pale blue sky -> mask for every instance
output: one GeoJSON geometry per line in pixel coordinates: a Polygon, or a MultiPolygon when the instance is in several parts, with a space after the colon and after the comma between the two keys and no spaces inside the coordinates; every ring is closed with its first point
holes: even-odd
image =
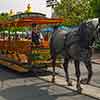
{"type": "Polygon", "coordinates": [[[51,8],[47,8],[46,5],[46,0],[0,0],[0,12],[9,12],[10,9],[12,9],[16,12],[25,10],[28,3],[30,3],[32,6],[33,12],[39,12],[43,13],[47,15],[47,17],[50,17],[51,15],[51,8]]]}

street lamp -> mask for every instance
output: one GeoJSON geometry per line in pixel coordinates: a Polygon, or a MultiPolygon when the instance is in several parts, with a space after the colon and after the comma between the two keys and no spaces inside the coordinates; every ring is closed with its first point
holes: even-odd
{"type": "Polygon", "coordinates": [[[51,13],[52,17],[55,17],[54,10],[55,5],[57,5],[57,0],[47,0],[46,3],[47,3],[47,7],[51,7],[51,11],[52,9],[51,13]]]}

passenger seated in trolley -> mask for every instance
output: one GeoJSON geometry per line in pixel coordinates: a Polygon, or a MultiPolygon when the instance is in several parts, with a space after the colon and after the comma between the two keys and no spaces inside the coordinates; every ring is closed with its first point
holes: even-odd
{"type": "Polygon", "coordinates": [[[34,46],[35,44],[35,47],[40,47],[43,40],[43,36],[42,35],[37,28],[37,24],[32,24],[32,42],[34,46]]]}

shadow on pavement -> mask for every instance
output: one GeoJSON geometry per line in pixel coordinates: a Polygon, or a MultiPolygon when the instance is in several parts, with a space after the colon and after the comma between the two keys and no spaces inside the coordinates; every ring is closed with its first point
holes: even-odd
{"type": "Polygon", "coordinates": [[[72,91],[68,89],[61,87],[58,86],[53,84],[52,86],[52,84],[37,78],[38,79],[35,79],[33,84],[32,85],[28,85],[13,87],[9,88],[5,90],[0,91],[0,97],[4,99],[5,100],[57,100],[57,98],[61,98],[63,98],[61,100],[66,100],[66,99],[63,99],[64,98],[66,98],[67,95],[67,98],[67,100],[68,100],[73,96],[73,97],[77,95],[80,95],[78,94],[74,91],[72,91]]]}
{"type": "Polygon", "coordinates": [[[20,78],[33,77],[44,76],[53,74],[52,73],[52,72],[45,70],[47,69],[37,68],[35,66],[32,72],[22,73],[17,72],[6,67],[2,65],[0,65],[0,80],[4,80],[15,79],[20,78]]]}
{"type": "Polygon", "coordinates": [[[1,72],[0,70],[0,79],[5,80],[13,79],[17,79],[24,78],[32,76],[33,77],[32,79],[32,84],[27,84],[31,82],[27,82],[28,80],[25,82],[27,83],[21,83],[21,84],[17,86],[12,82],[10,82],[9,87],[3,90],[0,90],[0,100],[75,100],[77,96],[77,100],[80,100],[80,98],[84,98],[81,100],[86,99],[83,97],[86,97],[87,99],[88,100],[88,99],[89,98],[89,100],[95,100],[90,98],[91,97],[87,97],[83,95],[78,94],[77,92],[67,88],[65,85],[65,87],[57,84],[53,84],[47,81],[46,80],[39,77],[34,77],[34,76],[39,76],[48,75],[52,73],[44,71],[36,69],[35,68],[35,72],[38,72],[37,75],[35,74],[37,73],[32,73],[32,75],[29,74],[31,73],[23,74],[19,74],[12,71],[8,69],[5,70],[5,69],[0,68],[1,72]],[[2,75],[3,73],[3,77],[2,75]],[[12,83],[12,87],[11,85],[12,83]]]}

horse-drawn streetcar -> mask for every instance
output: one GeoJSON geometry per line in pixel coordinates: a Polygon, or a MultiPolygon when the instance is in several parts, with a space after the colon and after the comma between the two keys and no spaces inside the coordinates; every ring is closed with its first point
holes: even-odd
{"type": "Polygon", "coordinates": [[[47,35],[43,35],[43,40],[41,40],[42,42],[37,46],[33,43],[31,37],[30,38],[31,33],[29,34],[28,35],[28,31],[32,29],[32,25],[36,25],[37,30],[40,30],[40,27],[44,26],[48,24],[58,24],[64,22],[64,20],[59,18],[47,18],[43,15],[38,13],[24,13],[20,14],[12,16],[11,17],[9,20],[2,23],[1,21],[0,26],[1,27],[4,29],[5,28],[7,29],[0,32],[0,64],[6,65],[7,67],[17,71],[20,72],[27,72],[32,70],[34,64],[35,65],[45,65],[45,66],[50,64],[50,61],[47,60],[50,58],[49,42],[49,38],[51,38],[46,34],[47,35]],[[24,32],[22,32],[16,31],[18,27],[24,28],[24,32]],[[15,28],[16,29],[13,33],[11,30],[15,28]]]}

